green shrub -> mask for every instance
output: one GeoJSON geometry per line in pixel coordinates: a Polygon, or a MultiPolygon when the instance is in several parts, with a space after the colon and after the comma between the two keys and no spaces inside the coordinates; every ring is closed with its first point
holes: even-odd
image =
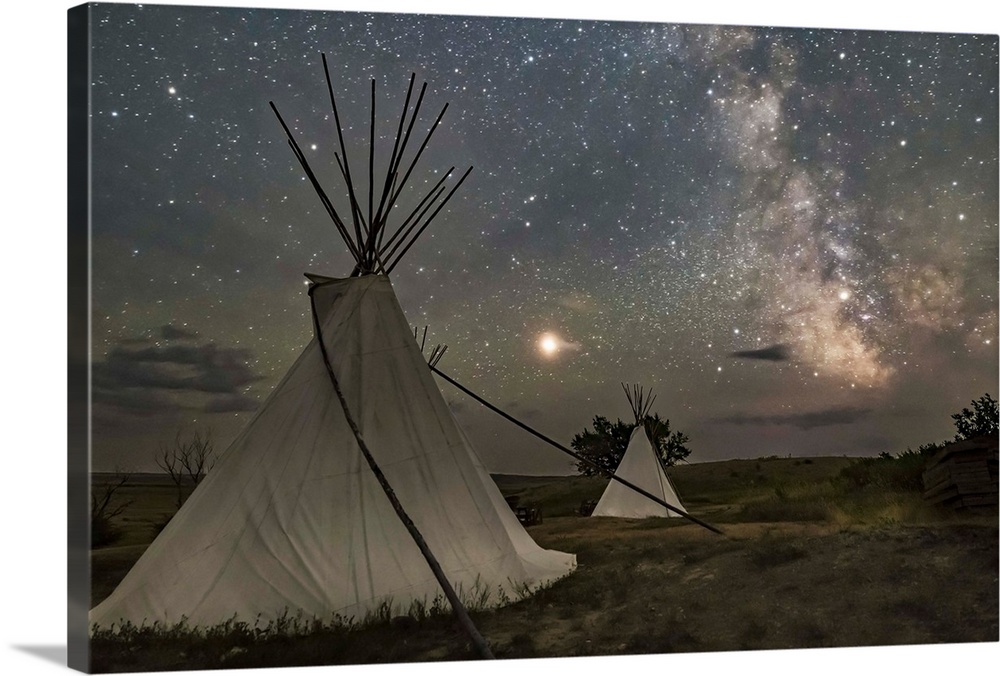
{"type": "Polygon", "coordinates": [[[858,489],[869,487],[887,490],[908,491],[919,491],[923,489],[922,473],[930,456],[942,447],[937,444],[927,444],[919,447],[916,451],[909,449],[894,456],[884,452],[875,457],[859,458],[841,470],[839,477],[849,488],[858,489]]]}

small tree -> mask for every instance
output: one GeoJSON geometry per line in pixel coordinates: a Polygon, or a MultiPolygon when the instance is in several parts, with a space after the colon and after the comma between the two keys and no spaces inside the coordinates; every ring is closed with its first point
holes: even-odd
{"type": "Polygon", "coordinates": [[[646,416],[644,423],[647,434],[660,460],[664,467],[670,467],[687,458],[692,452],[685,446],[691,439],[681,431],[671,431],[669,420],[660,418],[657,413],[652,416],[646,416]]]}
{"type": "Polygon", "coordinates": [[[91,490],[91,546],[96,547],[111,544],[120,537],[119,531],[112,523],[112,519],[120,515],[132,504],[133,500],[116,501],[115,497],[124,486],[130,478],[129,474],[116,469],[112,477],[100,486],[92,485],[91,490]]]}
{"type": "MultiPolygon", "coordinates": [[[[634,425],[626,423],[619,419],[614,423],[604,416],[595,416],[593,423],[593,431],[585,428],[583,432],[575,435],[571,442],[571,447],[581,455],[597,465],[598,468],[580,460],[576,464],[577,469],[583,476],[592,476],[615,472],[627,449],[634,425]]],[[[661,463],[667,467],[687,458],[691,452],[685,445],[689,440],[688,436],[679,431],[671,431],[669,420],[661,418],[658,414],[644,416],[643,422],[646,432],[661,463]]]]}
{"type": "Polygon", "coordinates": [[[156,464],[169,475],[176,488],[176,505],[179,510],[184,501],[185,484],[189,485],[192,491],[212,468],[215,463],[214,443],[211,438],[211,433],[207,432],[204,437],[197,430],[190,440],[183,440],[179,431],[172,447],[161,445],[159,453],[155,458],[156,464]]]}
{"type": "Polygon", "coordinates": [[[998,402],[992,398],[990,394],[986,393],[978,399],[971,402],[973,409],[963,408],[961,412],[952,415],[957,432],[954,440],[959,441],[983,435],[996,435],[998,431],[998,419],[1000,415],[998,411],[998,402]]]}
{"type": "Polygon", "coordinates": [[[577,470],[584,476],[600,475],[604,472],[614,473],[626,450],[633,426],[625,423],[619,419],[616,423],[611,423],[608,418],[596,415],[593,421],[594,431],[585,428],[583,432],[575,435],[571,442],[571,447],[584,457],[597,465],[596,467],[581,461],[576,462],[577,470]]]}

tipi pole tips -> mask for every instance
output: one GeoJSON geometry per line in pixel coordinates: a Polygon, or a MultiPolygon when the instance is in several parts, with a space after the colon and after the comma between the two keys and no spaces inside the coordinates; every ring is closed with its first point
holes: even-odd
{"type": "Polygon", "coordinates": [[[647,417],[656,398],[651,389],[647,391],[641,386],[636,384],[630,386],[625,382],[620,383],[628,401],[634,416],[636,424],[641,423],[647,417]]]}
{"type": "Polygon", "coordinates": [[[302,167],[334,224],[355,260],[360,263],[360,255],[357,247],[355,247],[339,215],[319,183],[306,158],[273,101],[268,101],[286,135],[287,141],[290,148],[302,167]]]}
{"type": "MultiPolygon", "coordinates": [[[[409,106],[417,73],[411,72],[391,151],[388,157],[384,176],[376,181],[375,166],[376,122],[377,118],[376,79],[371,78],[368,145],[368,189],[367,210],[363,206],[352,173],[344,138],[344,127],[340,117],[326,53],[321,52],[321,59],[333,114],[339,149],[334,156],[345,184],[350,206],[353,236],[348,233],[347,227],[337,215],[334,220],[357,262],[355,274],[389,274],[466,178],[471,167],[449,193],[435,186],[414,209],[388,242],[383,244],[387,222],[401,196],[408,186],[408,180],[449,106],[445,103],[413,156],[407,160],[405,171],[400,171],[403,158],[427,88],[427,82],[423,83],[411,111],[409,106]],[[385,251],[400,234],[404,233],[387,256],[385,251]],[[433,209],[432,214],[420,223],[426,213],[433,209]],[[375,186],[378,182],[380,188],[377,198],[375,186]],[[394,255],[395,251],[401,248],[401,253],[394,255]]],[[[303,154],[295,146],[292,150],[303,165],[307,166],[303,154]]],[[[306,168],[318,193],[322,190],[311,171],[306,168]]],[[[333,207],[324,194],[320,195],[329,212],[333,207]]],[[[291,141],[291,132],[278,115],[282,126],[291,141]]],[[[277,115],[274,102],[269,103],[277,115]]]]}
{"type": "Polygon", "coordinates": [[[429,360],[429,365],[433,368],[437,366],[444,354],[448,348],[448,344],[441,346],[439,344],[440,350],[435,349],[435,354],[431,360],[429,360]]]}

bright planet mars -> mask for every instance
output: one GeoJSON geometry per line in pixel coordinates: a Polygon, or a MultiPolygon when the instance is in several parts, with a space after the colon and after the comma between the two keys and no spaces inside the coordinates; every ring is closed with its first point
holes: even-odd
{"type": "Polygon", "coordinates": [[[539,347],[543,355],[548,356],[554,356],[559,350],[559,340],[554,334],[546,333],[541,336],[538,342],[539,347]]]}

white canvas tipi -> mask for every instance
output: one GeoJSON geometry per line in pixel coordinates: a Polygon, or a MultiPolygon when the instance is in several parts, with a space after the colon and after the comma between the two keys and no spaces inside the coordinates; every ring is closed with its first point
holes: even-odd
{"type": "MultiPolygon", "coordinates": [[[[460,598],[488,593],[487,605],[568,574],[576,567],[575,555],[541,549],[519,524],[460,429],[437,386],[387,277],[391,256],[379,233],[386,220],[364,218],[348,243],[357,264],[356,275],[342,280],[310,276],[315,337],[219,461],[115,590],[89,613],[91,626],[109,627],[122,621],[171,624],[186,619],[190,626],[207,627],[234,618],[250,622],[272,620],[284,614],[323,619],[360,617],[386,603],[404,613],[414,601],[430,603],[443,589],[358,445],[361,438],[387,482],[460,598]]],[[[406,144],[398,136],[392,159],[397,166],[406,144]]],[[[293,149],[311,174],[293,141],[293,149]]]]}
{"type": "MultiPolygon", "coordinates": [[[[630,399],[636,419],[636,426],[632,432],[627,449],[615,472],[615,476],[632,483],[678,509],[685,511],[675,490],[656,455],[642,422],[655,397],[645,400],[638,389],[630,399]]],[[[604,516],[634,518],[657,517],[681,517],[682,515],[667,509],[619,482],[611,480],[594,509],[591,516],[604,516]]]]}

